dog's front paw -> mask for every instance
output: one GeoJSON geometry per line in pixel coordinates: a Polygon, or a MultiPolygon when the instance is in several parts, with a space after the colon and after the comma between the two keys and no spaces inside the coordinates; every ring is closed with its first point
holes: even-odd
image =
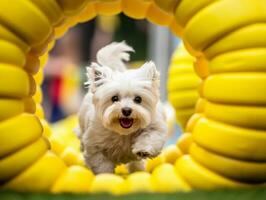
{"type": "Polygon", "coordinates": [[[136,156],[140,158],[144,158],[143,159],[151,157],[150,153],[148,152],[140,151],[136,153],[136,156]]]}
{"type": "Polygon", "coordinates": [[[142,148],[134,147],[132,151],[136,156],[137,157],[141,159],[152,158],[158,155],[159,154],[155,152],[152,146],[146,146],[142,148]]]}

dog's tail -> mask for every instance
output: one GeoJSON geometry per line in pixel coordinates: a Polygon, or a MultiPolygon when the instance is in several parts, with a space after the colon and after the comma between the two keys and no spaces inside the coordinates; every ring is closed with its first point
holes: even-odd
{"type": "Polygon", "coordinates": [[[129,52],[134,52],[134,49],[123,41],[124,42],[114,42],[104,47],[98,51],[97,56],[97,61],[100,65],[105,66],[107,66],[117,71],[125,71],[127,67],[124,61],[128,61],[130,60],[130,56],[129,52]]]}

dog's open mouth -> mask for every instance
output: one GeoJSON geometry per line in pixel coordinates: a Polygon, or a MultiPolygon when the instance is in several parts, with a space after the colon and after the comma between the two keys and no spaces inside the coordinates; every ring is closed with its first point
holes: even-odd
{"type": "Polygon", "coordinates": [[[131,118],[121,118],[119,119],[120,123],[121,126],[126,129],[130,128],[133,124],[133,119],[131,118]]]}

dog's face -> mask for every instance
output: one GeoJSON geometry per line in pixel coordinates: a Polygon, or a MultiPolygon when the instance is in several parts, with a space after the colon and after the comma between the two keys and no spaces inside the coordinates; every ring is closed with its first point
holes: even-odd
{"type": "Polygon", "coordinates": [[[112,131],[122,135],[128,135],[146,127],[150,124],[155,114],[157,103],[159,99],[159,74],[156,69],[155,65],[151,62],[144,64],[141,68],[134,70],[128,70],[124,72],[114,72],[110,70],[110,68],[101,67],[92,73],[96,75],[93,96],[93,101],[98,118],[100,119],[104,127],[112,131]]]}

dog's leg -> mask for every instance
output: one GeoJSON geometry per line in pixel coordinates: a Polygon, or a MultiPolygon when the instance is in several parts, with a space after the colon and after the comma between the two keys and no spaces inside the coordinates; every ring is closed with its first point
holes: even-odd
{"type": "Polygon", "coordinates": [[[133,161],[127,164],[127,167],[130,173],[132,173],[138,171],[145,171],[145,168],[144,161],[142,160],[138,161],[133,161]]]}
{"type": "Polygon", "coordinates": [[[132,151],[137,157],[142,158],[152,158],[157,156],[161,151],[166,141],[166,129],[160,129],[152,127],[149,127],[140,134],[135,140],[135,142],[132,147],[132,151]]]}
{"type": "Polygon", "coordinates": [[[94,154],[88,154],[84,152],[84,155],[85,161],[87,165],[94,173],[94,174],[107,173],[114,173],[114,169],[115,167],[114,163],[107,159],[103,154],[99,152],[94,154]]]}

